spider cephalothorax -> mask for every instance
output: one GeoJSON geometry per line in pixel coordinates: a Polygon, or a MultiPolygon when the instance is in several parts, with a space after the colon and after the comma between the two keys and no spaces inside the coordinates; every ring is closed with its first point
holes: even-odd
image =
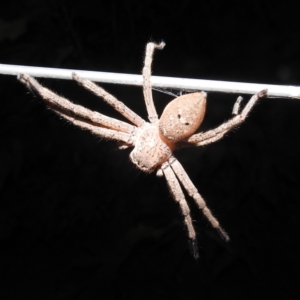
{"type": "Polygon", "coordinates": [[[146,122],[141,128],[138,128],[135,138],[135,146],[130,155],[131,160],[137,167],[146,172],[150,172],[159,167],[172,156],[172,152],[176,149],[176,143],[186,141],[198,128],[202,122],[204,117],[206,105],[206,93],[200,92],[181,96],[175,99],[168,104],[164,110],[160,119],[154,123],[150,124],[146,122]]]}
{"type": "Polygon", "coordinates": [[[116,140],[121,143],[123,147],[135,147],[130,154],[131,161],[141,170],[147,172],[157,171],[157,175],[165,177],[171,193],[175,201],[179,203],[191,242],[194,256],[198,257],[196,235],[190,215],[190,211],[183,192],[181,186],[185,188],[189,196],[192,197],[207,219],[226,241],[230,239],[206,205],[205,201],[200,195],[180,163],[173,155],[173,151],[180,146],[202,146],[216,141],[222,138],[226,132],[243,122],[249,112],[257,100],[267,94],[267,90],[262,91],[253,96],[240,113],[241,96],[237,100],[233,109],[233,116],[230,120],[211,130],[194,134],[202,122],[204,117],[206,105],[206,92],[199,92],[180,96],[169,103],[164,110],[160,119],[158,118],[152,97],[151,72],[151,65],[155,48],[161,49],[165,46],[163,42],[159,44],[147,43],[143,74],[143,86],[144,98],[150,123],[144,120],[121,102],[91,81],[84,79],[73,73],[73,78],[81,85],[100,97],[133,124],[114,119],[75,104],[43,87],[33,78],[25,74],[19,74],[19,80],[40,95],[47,104],[57,113],[75,125],[88,130],[100,137],[116,140]]]}

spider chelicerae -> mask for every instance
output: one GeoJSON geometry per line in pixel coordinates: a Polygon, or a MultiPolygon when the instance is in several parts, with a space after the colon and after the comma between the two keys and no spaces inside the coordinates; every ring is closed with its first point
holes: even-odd
{"type": "Polygon", "coordinates": [[[243,122],[257,100],[267,94],[267,90],[263,90],[253,96],[240,112],[241,97],[238,98],[233,108],[233,117],[216,128],[205,132],[195,133],[202,122],[205,114],[207,96],[205,92],[198,92],[184,95],[176,98],[167,105],[159,119],[152,99],[151,71],[154,49],[163,49],[165,43],[158,44],[151,42],[147,44],[143,72],[143,91],[149,122],[147,122],[125,105],[96,84],[73,73],[73,79],[85,88],[100,97],[133,124],[131,124],[104,115],[98,112],[92,111],[80,105],[76,105],[39,84],[35,79],[25,74],[19,74],[18,79],[32,90],[38,93],[50,108],[61,116],[75,125],[87,130],[102,138],[115,140],[121,143],[121,148],[133,147],[130,157],[131,161],[141,170],[148,173],[156,171],[158,176],[165,176],[170,191],[174,199],[179,205],[183,215],[189,238],[191,242],[194,257],[198,258],[198,251],[195,232],[188,205],[182,190],[182,186],[191,198],[193,198],[199,208],[211,224],[225,240],[230,239],[210,210],[180,163],[173,155],[173,151],[182,147],[207,145],[221,139],[229,130],[243,122]]]}

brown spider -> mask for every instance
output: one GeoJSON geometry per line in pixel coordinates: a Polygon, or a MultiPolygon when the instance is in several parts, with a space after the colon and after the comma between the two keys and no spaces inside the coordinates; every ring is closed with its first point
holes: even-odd
{"type": "Polygon", "coordinates": [[[152,96],[151,73],[151,67],[154,49],[163,49],[165,43],[156,44],[151,42],[147,44],[143,72],[143,93],[150,123],[144,120],[121,102],[91,81],[84,79],[73,73],[73,79],[85,88],[99,96],[127,119],[134,125],[109,117],[75,104],[42,86],[33,78],[25,74],[19,74],[18,79],[29,88],[37,92],[54,111],[75,125],[88,130],[100,137],[115,140],[121,143],[121,148],[130,147],[134,148],[130,154],[131,161],[141,170],[149,173],[156,170],[158,176],[165,176],[168,185],[173,198],[179,203],[187,229],[194,257],[198,258],[198,252],[195,232],[192,221],[189,208],[182,190],[181,185],[185,188],[189,196],[192,197],[213,227],[218,231],[225,241],[229,240],[227,233],[223,230],[218,221],[213,215],[180,163],[173,155],[173,151],[182,146],[202,146],[216,141],[222,138],[226,132],[243,122],[256,101],[267,94],[267,90],[263,90],[253,96],[241,112],[239,112],[241,97],[237,99],[233,109],[233,117],[216,128],[208,131],[194,134],[202,122],[205,114],[206,104],[206,92],[200,92],[183,95],[170,102],[164,110],[160,119],[158,119],[152,96]]]}

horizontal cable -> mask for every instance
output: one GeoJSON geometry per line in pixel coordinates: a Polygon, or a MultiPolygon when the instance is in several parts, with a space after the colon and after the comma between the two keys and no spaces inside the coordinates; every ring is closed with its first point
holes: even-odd
{"type": "MultiPolygon", "coordinates": [[[[300,86],[273,85],[269,84],[258,84],[237,82],[206,80],[155,76],[151,76],[152,87],[180,90],[189,92],[198,91],[205,91],[231,93],[244,94],[255,94],[264,89],[268,89],[268,97],[279,97],[300,99],[300,86]]],[[[17,75],[20,73],[24,73],[34,77],[40,77],[72,80],[72,71],[84,78],[97,82],[118,84],[142,86],[143,82],[142,75],[127,74],[104,72],[87,71],[66,69],[51,68],[0,64],[0,74],[11,75],[17,75]]]]}

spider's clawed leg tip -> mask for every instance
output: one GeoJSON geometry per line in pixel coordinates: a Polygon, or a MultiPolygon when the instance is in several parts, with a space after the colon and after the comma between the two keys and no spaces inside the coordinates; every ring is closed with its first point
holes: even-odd
{"type": "Polygon", "coordinates": [[[23,73],[19,73],[17,76],[17,79],[20,80],[21,80],[24,74],[23,73]]]}
{"type": "Polygon", "coordinates": [[[223,234],[222,236],[225,242],[229,242],[230,240],[229,236],[227,234],[223,234]]]}
{"type": "Polygon", "coordinates": [[[199,259],[199,252],[198,248],[197,241],[196,239],[190,239],[189,243],[191,252],[192,252],[194,259],[197,260],[199,259]]]}
{"type": "Polygon", "coordinates": [[[78,76],[75,72],[71,72],[73,73],[71,74],[73,79],[79,78],[78,77],[78,76]]]}
{"type": "Polygon", "coordinates": [[[17,76],[17,79],[23,83],[25,83],[26,84],[29,78],[28,75],[27,75],[23,73],[19,73],[17,76]]]}
{"type": "Polygon", "coordinates": [[[268,93],[268,89],[263,89],[265,90],[260,91],[258,94],[259,97],[263,97],[267,95],[268,93]]]}
{"type": "Polygon", "coordinates": [[[224,240],[225,242],[229,242],[230,240],[230,238],[226,232],[221,228],[217,228],[217,230],[220,235],[224,240]]]}
{"type": "Polygon", "coordinates": [[[166,45],[167,44],[163,41],[161,41],[159,45],[160,49],[163,49],[166,45]]]}

